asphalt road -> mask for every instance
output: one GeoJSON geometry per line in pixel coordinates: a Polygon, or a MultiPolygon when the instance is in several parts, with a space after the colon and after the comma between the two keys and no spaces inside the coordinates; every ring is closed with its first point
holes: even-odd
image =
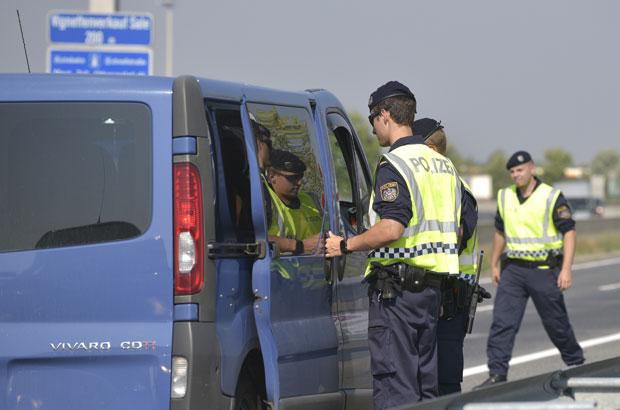
{"type": "MultiPolygon", "coordinates": [[[[573,285],[564,295],[570,320],[588,363],[613,357],[620,356],[620,258],[610,259],[577,264],[573,265],[573,285]]],[[[554,371],[565,367],[558,352],[549,339],[530,299],[516,341],[508,376],[509,381],[554,371]]],[[[487,300],[479,305],[472,334],[466,337],[464,346],[465,364],[463,391],[468,391],[485,380],[488,376],[486,365],[486,342],[492,319],[492,303],[487,300]]],[[[496,289],[487,277],[482,285],[494,295],[496,289]]]]}

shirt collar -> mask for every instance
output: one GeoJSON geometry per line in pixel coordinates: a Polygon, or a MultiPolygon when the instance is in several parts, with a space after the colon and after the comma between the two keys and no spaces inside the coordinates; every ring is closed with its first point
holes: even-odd
{"type": "Polygon", "coordinates": [[[421,135],[417,135],[415,136],[411,136],[403,137],[397,140],[390,148],[389,152],[401,146],[411,144],[424,144],[424,140],[422,136],[421,135]]]}
{"type": "MultiPolygon", "coordinates": [[[[528,198],[531,197],[532,195],[538,187],[542,182],[538,177],[534,176],[534,178],[536,182],[536,184],[532,192],[528,198]]],[[[522,196],[519,188],[517,186],[516,192],[520,203],[523,203],[527,198],[523,198],[523,196],[522,196]]]]}

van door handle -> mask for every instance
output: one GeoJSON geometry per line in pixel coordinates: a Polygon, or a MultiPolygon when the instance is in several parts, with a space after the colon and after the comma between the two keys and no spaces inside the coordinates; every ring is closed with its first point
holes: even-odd
{"type": "Polygon", "coordinates": [[[334,264],[334,258],[324,258],[324,275],[326,282],[331,283],[332,281],[332,275],[334,264]]]}
{"type": "Polygon", "coordinates": [[[344,277],[345,268],[346,264],[346,259],[347,255],[346,254],[342,254],[339,258],[338,265],[338,281],[342,281],[344,277]]]}

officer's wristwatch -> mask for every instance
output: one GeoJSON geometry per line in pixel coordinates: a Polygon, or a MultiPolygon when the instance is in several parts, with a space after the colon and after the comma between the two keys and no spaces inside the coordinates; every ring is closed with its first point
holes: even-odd
{"type": "Polygon", "coordinates": [[[340,243],[340,249],[342,254],[349,254],[353,251],[348,250],[347,248],[346,239],[342,239],[340,243]]]}

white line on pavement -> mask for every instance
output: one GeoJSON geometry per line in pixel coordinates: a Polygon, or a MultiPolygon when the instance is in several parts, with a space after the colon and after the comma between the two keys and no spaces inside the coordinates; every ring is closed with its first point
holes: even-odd
{"type": "MultiPolygon", "coordinates": [[[[552,348],[538,352],[516,357],[509,361],[509,365],[512,366],[560,354],[556,348],[552,348]]],[[[611,342],[620,340],[620,333],[610,335],[588,340],[579,343],[582,348],[586,348],[611,342]]],[[[465,377],[481,373],[487,372],[489,367],[485,364],[464,369],[463,376],[465,377]]]]}
{"type": "Polygon", "coordinates": [[[598,289],[600,291],[609,291],[613,290],[620,289],[620,283],[614,283],[616,284],[611,284],[603,285],[599,286],[598,289]]]}
{"type": "Polygon", "coordinates": [[[574,270],[578,270],[587,269],[595,267],[605,266],[620,263],[620,258],[611,258],[613,259],[608,259],[597,261],[574,264],[572,268],[574,270]]]}

